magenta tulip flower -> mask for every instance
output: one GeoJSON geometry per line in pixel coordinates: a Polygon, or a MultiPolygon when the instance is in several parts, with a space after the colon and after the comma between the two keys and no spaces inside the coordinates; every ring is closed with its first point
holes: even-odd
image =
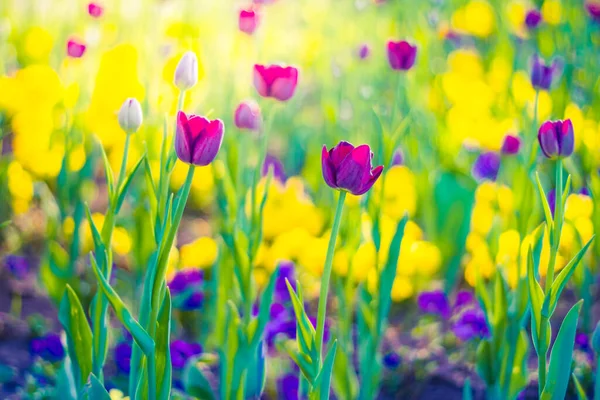
{"type": "Polygon", "coordinates": [[[86,45],[81,41],[77,39],[74,38],[67,41],[67,54],[69,57],[76,58],[81,58],[85,52],[86,48],[86,45]]]}
{"type": "Polygon", "coordinates": [[[96,18],[98,18],[102,16],[103,12],[103,7],[99,4],[94,2],[90,2],[88,5],[88,13],[91,17],[96,18]]]}
{"type": "Polygon", "coordinates": [[[256,131],[260,130],[262,123],[261,111],[259,106],[255,101],[249,100],[250,101],[245,101],[239,104],[235,111],[234,120],[235,124],[237,128],[247,130],[256,131]]]}
{"type": "Polygon", "coordinates": [[[251,9],[247,10],[242,9],[239,14],[239,18],[238,23],[239,30],[249,35],[252,35],[258,26],[259,22],[259,14],[255,11],[251,9]]]}
{"type": "Polygon", "coordinates": [[[559,159],[568,157],[573,153],[574,147],[574,131],[572,123],[570,119],[563,120],[549,121],[544,122],[541,126],[538,133],[538,140],[543,153],[548,159],[559,159]]]}
{"type": "Polygon", "coordinates": [[[287,101],[293,96],[298,82],[298,72],[297,68],[291,66],[271,65],[268,66],[256,64],[254,67],[254,85],[260,96],[265,97],[271,97],[281,101],[287,101]]]}
{"type": "Polygon", "coordinates": [[[527,13],[525,17],[525,24],[529,30],[531,30],[535,29],[539,26],[542,21],[542,14],[536,9],[532,9],[527,12],[527,13]]]}
{"type": "Polygon", "coordinates": [[[417,47],[412,45],[406,41],[389,41],[387,47],[388,60],[392,69],[406,71],[411,69],[415,62],[417,51],[417,47]]]}
{"type": "Polygon", "coordinates": [[[367,192],[373,185],[382,173],[383,165],[372,169],[372,161],[373,153],[368,145],[362,145],[355,147],[348,142],[342,141],[336,146],[328,151],[325,145],[322,152],[322,167],[324,179],[328,186],[333,188],[347,191],[355,195],[361,195],[367,192]]]}
{"type": "Polygon", "coordinates": [[[507,155],[513,155],[518,153],[520,148],[521,142],[520,138],[518,136],[510,135],[510,134],[505,136],[501,150],[502,154],[507,155]]]}
{"type": "Polygon", "coordinates": [[[556,79],[562,72],[562,65],[561,61],[555,59],[551,64],[546,64],[538,55],[534,55],[532,62],[531,77],[531,81],[534,88],[538,89],[549,90],[556,79]]]}
{"type": "Polygon", "coordinates": [[[222,121],[218,119],[214,120],[209,120],[203,117],[194,115],[187,115],[183,112],[179,111],[177,117],[177,127],[175,139],[175,148],[177,156],[181,161],[198,166],[205,166],[211,163],[215,158],[222,144],[224,132],[224,126],[222,121]]]}
{"type": "Polygon", "coordinates": [[[600,22],[600,3],[592,1],[589,1],[585,3],[586,12],[587,11],[592,20],[596,22],[600,22]]]}

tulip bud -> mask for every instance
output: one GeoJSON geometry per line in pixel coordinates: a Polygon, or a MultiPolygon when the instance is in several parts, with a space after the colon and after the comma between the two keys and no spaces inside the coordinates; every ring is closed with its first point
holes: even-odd
{"type": "Polygon", "coordinates": [[[501,151],[503,155],[513,155],[518,153],[520,148],[521,141],[519,137],[511,135],[506,135],[504,139],[504,140],[501,151]]]}
{"type": "Polygon", "coordinates": [[[128,98],[122,105],[118,114],[118,119],[120,127],[128,134],[137,132],[141,125],[143,120],[143,118],[141,106],[137,99],[133,98],[128,98]]]}
{"type": "Polygon", "coordinates": [[[281,101],[289,100],[295,92],[298,80],[298,72],[297,68],[289,66],[272,65],[266,66],[258,64],[254,66],[254,85],[260,96],[265,97],[271,97],[281,101]]]}
{"type": "Polygon", "coordinates": [[[102,16],[103,12],[103,7],[99,4],[94,2],[90,2],[88,5],[88,13],[91,17],[96,18],[98,18],[102,16]]]}
{"type": "Polygon", "coordinates": [[[525,24],[529,30],[533,30],[533,29],[537,28],[542,21],[542,17],[541,13],[537,10],[535,9],[531,9],[533,10],[528,11],[525,17],[525,24]]]}
{"type": "Polygon", "coordinates": [[[211,163],[215,158],[221,146],[223,140],[224,130],[223,122],[220,120],[209,120],[203,117],[194,115],[187,115],[179,110],[177,117],[177,127],[175,139],[175,148],[177,156],[181,161],[198,166],[205,166],[211,163]]]}
{"type": "Polygon", "coordinates": [[[553,61],[551,65],[547,65],[536,54],[533,58],[531,74],[531,81],[534,88],[539,89],[547,90],[551,87],[555,77],[559,75],[561,71],[558,60],[553,61]]]}
{"type": "Polygon", "coordinates": [[[244,129],[254,131],[259,131],[262,123],[261,111],[257,103],[251,100],[240,103],[235,111],[234,120],[236,127],[240,129],[244,129]]]}
{"type": "Polygon", "coordinates": [[[355,195],[361,195],[367,192],[371,188],[382,173],[383,165],[372,169],[372,161],[373,153],[368,145],[363,145],[356,147],[347,142],[342,141],[335,147],[328,151],[325,145],[322,150],[322,170],[324,179],[328,186],[337,189],[347,191],[355,195]]]}
{"type": "Polygon", "coordinates": [[[263,177],[268,175],[269,171],[272,169],[274,178],[284,184],[287,178],[285,172],[284,167],[281,161],[277,157],[267,154],[262,167],[261,174],[263,177]]]}
{"type": "Polygon", "coordinates": [[[252,10],[241,10],[239,14],[239,19],[238,24],[239,30],[249,35],[252,35],[258,26],[259,22],[259,15],[256,11],[252,10]]]}
{"type": "Polygon", "coordinates": [[[81,58],[85,52],[86,48],[86,45],[81,41],[77,39],[73,38],[67,41],[67,53],[69,57],[76,58],[81,58]]]}
{"type": "Polygon", "coordinates": [[[591,344],[594,351],[597,355],[600,354],[600,322],[598,322],[593,332],[591,344]]]}
{"type": "Polygon", "coordinates": [[[363,60],[369,57],[370,53],[370,47],[366,44],[364,44],[360,46],[358,50],[358,57],[362,60],[363,60]]]}
{"type": "Polygon", "coordinates": [[[552,159],[561,159],[569,156],[573,153],[574,147],[574,131],[572,123],[570,119],[565,119],[567,120],[547,121],[541,125],[538,134],[538,140],[542,151],[547,158],[552,159]]]}
{"type": "Polygon", "coordinates": [[[198,62],[196,54],[192,51],[188,51],[183,55],[178,64],[175,71],[174,82],[176,87],[183,91],[190,89],[197,83],[198,79],[198,62]]]}
{"type": "Polygon", "coordinates": [[[393,70],[401,70],[406,71],[411,69],[415,62],[417,51],[417,47],[410,44],[406,41],[398,41],[400,42],[389,41],[387,47],[388,60],[390,65],[393,70]]]}

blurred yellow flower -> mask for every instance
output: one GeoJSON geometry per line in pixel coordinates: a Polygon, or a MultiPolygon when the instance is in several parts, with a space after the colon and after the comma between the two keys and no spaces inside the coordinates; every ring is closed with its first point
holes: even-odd
{"type": "Polygon", "coordinates": [[[17,161],[11,161],[8,166],[7,171],[8,187],[11,197],[13,210],[16,215],[25,213],[28,209],[34,193],[33,182],[32,178],[22,167],[17,161]]]}
{"type": "Polygon", "coordinates": [[[182,246],[179,251],[180,261],[183,268],[191,267],[198,268],[207,268],[213,266],[218,256],[218,244],[213,238],[205,236],[206,237],[201,237],[190,243],[182,246]]]}
{"type": "Polygon", "coordinates": [[[454,28],[476,36],[485,38],[492,34],[495,29],[495,24],[496,16],[493,8],[488,1],[482,0],[472,0],[465,6],[455,11],[452,17],[452,24],[454,28]]]}
{"type": "Polygon", "coordinates": [[[562,6],[560,0],[545,0],[541,8],[542,17],[544,21],[551,25],[557,25],[561,23],[562,17],[562,6]]]}
{"type": "Polygon", "coordinates": [[[51,34],[45,29],[38,26],[34,26],[25,34],[23,46],[23,51],[26,57],[27,57],[34,61],[46,61],[49,57],[50,53],[52,49],[54,40],[51,34]]]}

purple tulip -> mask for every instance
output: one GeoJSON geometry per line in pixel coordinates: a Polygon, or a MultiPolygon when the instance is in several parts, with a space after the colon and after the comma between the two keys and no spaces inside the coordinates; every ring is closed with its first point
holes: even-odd
{"type": "Polygon", "coordinates": [[[480,308],[469,308],[460,315],[453,326],[452,330],[459,339],[463,341],[467,341],[476,337],[484,338],[489,336],[489,330],[484,313],[480,308]]]}
{"type": "Polygon", "coordinates": [[[259,15],[256,11],[251,9],[247,10],[242,9],[239,13],[239,17],[238,24],[239,30],[249,35],[252,35],[258,26],[259,22],[259,15]]]}
{"type": "Polygon", "coordinates": [[[81,58],[85,52],[86,48],[86,46],[81,40],[74,38],[71,39],[67,41],[67,54],[69,57],[76,58],[81,58]]]}
{"type": "Polygon", "coordinates": [[[298,398],[299,380],[297,374],[289,373],[291,374],[287,374],[280,379],[278,383],[278,392],[279,398],[286,399],[294,399],[298,398]]]}
{"type": "Polygon", "coordinates": [[[185,300],[181,306],[181,310],[187,311],[191,311],[200,309],[203,304],[204,296],[203,292],[199,291],[195,291],[187,296],[185,300]]]}
{"type": "Polygon", "coordinates": [[[31,354],[38,356],[51,363],[57,362],[63,359],[65,355],[65,351],[59,334],[53,333],[49,333],[42,337],[35,338],[30,341],[30,350],[31,354]]]}
{"type": "Polygon", "coordinates": [[[7,255],[4,260],[4,263],[6,267],[14,277],[20,280],[25,279],[27,275],[29,270],[29,266],[26,258],[22,256],[14,255],[7,255]]]}
{"type": "Polygon", "coordinates": [[[551,65],[547,65],[538,55],[534,55],[532,64],[531,77],[531,81],[534,88],[538,89],[549,90],[553,82],[555,76],[558,76],[560,72],[560,63],[556,60],[553,61],[551,65]]]}
{"type": "Polygon", "coordinates": [[[547,121],[542,124],[538,133],[538,140],[542,151],[547,158],[552,159],[561,159],[569,156],[573,153],[574,147],[574,131],[572,123],[570,119],[563,120],[547,121]]]}
{"type": "Polygon", "coordinates": [[[475,301],[475,297],[472,291],[462,290],[457,293],[454,305],[454,311],[459,310],[466,306],[473,305],[475,301]]]}
{"type": "Polygon", "coordinates": [[[188,116],[184,112],[179,111],[177,117],[177,127],[175,141],[175,147],[178,158],[185,163],[192,164],[198,166],[205,166],[211,163],[215,158],[221,146],[223,140],[224,130],[223,122],[218,119],[212,121],[200,116],[192,115],[188,116]]]}
{"type": "Polygon", "coordinates": [[[292,66],[270,65],[266,66],[258,64],[254,65],[254,86],[261,97],[271,97],[281,101],[287,101],[294,95],[298,81],[298,69],[292,66]]]}
{"type": "Polygon", "coordinates": [[[444,318],[449,317],[450,313],[450,307],[446,296],[443,291],[439,290],[432,291],[428,291],[422,292],[418,295],[417,302],[420,309],[425,313],[433,314],[438,315],[444,318]]]}
{"type": "Polygon", "coordinates": [[[261,170],[262,176],[267,176],[270,169],[273,169],[273,177],[284,184],[287,178],[284,169],[284,167],[280,160],[274,156],[270,155],[267,155],[263,164],[262,171],[261,170]]]}
{"type": "Polygon", "coordinates": [[[412,45],[406,41],[389,41],[387,45],[387,52],[389,64],[393,70],[399,70],[406,71],[411,69],[415,62],[417,51],[417,47],[412,45]]]}
{"type": "Polygon", "coordinates": [[[373,153],[368,145],[361,145],[355,148],[352,144],[342,141],[336,146],[328,151],[325,145],[322,150],[322,167],[324,180],[329,186],[333,188],[347,191],[355,195],[361,195],[367,192],[373,185],[382,173],[383,166],[379,166],[372,169],[372,161],[373,153]]]}
{"type": "Polygon", "coordinates": [[[479,180],[490,180],[494,181],[496,180],[500,165],[500,157],[498,153],[492,152],[487,152],[479,155],[474,164],[472,173],[475,178],[479,180]]]}
{"type": "Polygon", "coordinates": [[[234,122],[237,128],[246,130],[255,131],[259,131],[261,127],[262,123],[262,119],[260,107],[256,102],[252,100],[248,100],[243,102],[239,104],[235,111],[234,118],[234,122]]]}
{"type": "Polygon", "coordinates": [[[183,269],[185,270],[178,271],[168,284],[170,290],[172,295],[174,296],[183,292],[189,287],[199,285],[203,282],[203,271],[196,269],[183,269]]]}
{"type": "Polygon", "coordinates": [[[510,135],[506,135],[504,139],[501,151],[502,154],[507,155],[514,155],[518,153],[520,148],[521,142],[520,138],[518,136],[510,135]]]}
{"type": "Polygon", "coordinates": [[[183,369],[189,359],[202,353],[203,350],[201,345],[197,343],[190,343],[183,340],[173,340],[170,345],[172,367],[179,370],[183,369]]]}
{"type": "Polygon", "coordinates": [[[392,166],[402,165],[404,161],[404,156],[402,151],[399,147],[394,153],[392,159],[392,166]]]}
{"type": "Polygon", "coordinates": [[[528,29],[531,30],[537,28],[542,21],[542,16],[540,12],[536,9],[532,9],[527,12],[525,19],[525,23],[528,29]]]}

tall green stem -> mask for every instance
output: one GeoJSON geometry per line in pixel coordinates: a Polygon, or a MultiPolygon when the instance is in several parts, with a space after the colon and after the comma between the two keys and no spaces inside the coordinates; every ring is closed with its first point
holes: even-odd
{"type": "Polygon", "coordinates": [[[323,275],[322,275],[319,299],[317,320],[316,337],[317,352],[319,359],[319,364],[321,364],[324,330],[328,292],[331,273],[336,242],[339,230],[344,203],[346,195],[346,191],[341,191],[339,195],[336,211],[334,219],[327,252],[323,275]]]}

